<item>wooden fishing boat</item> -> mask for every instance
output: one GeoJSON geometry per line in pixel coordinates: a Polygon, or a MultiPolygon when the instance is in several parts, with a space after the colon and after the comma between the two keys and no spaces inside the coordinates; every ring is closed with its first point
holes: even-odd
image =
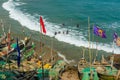
{"type": "Polygon", "coordinates": [[[78,64],[78,68],[80,80],[99,80],[96,70],[94,67],[90,67],[90,64],[83,58],[81,58],[78,64]]]}
{"type": "Polygon", "coordinates": [[[23,52],[24,53],[22,57],[22,60],[26,59],[30,57],[35,53],[34,49],[28,49],[30,50],[25,50],[27,51],[23,52]]]}
{"type": "Polygon", "coordinates": [[[4,44],[6,40],[7,36],[5,35],[4,35],[0,37],[0,44],[4,44]]]}
{"type": "Polygon", "coordinates": [[[105,60],[103,55],[102,54],[101,66],[98,67],[97,70],[98,75],[101,80],[120,80],[119,75],[120,77],[120,72],[113,66],[113,62],[114,56],[111,56],[111,64],[110,64],[105,60]]]}
{"type": "Polygon", "coordinates": [[[78,68],[80,80],[99,80],[95,66],[99,65],[98,64],[96,65],[92,65],[90,68],[90,63],[87,62],[85,58],[81,58],[78,64],[78,68]]]}
{"type": "MultiPolygon", "coordinates": [[[[25,37],[25,39],[20,41],[19,40],[19,45],[20,49],[22,49],[26,46],[24,45],[27,45],[30,39],[30,38],[25,37]]],[[[11,50],[10,51],[13,50],[13,51],[16,50],[17,43],[12,43],[11,46],[11,50]]],[[[6,47],[0,48],[0,50],[3,52],[9,52],[8,50],[8,46],[4,46],[6,47]]]]}
{"type": "Polygon", "coordinates": [[[107,66],[110,65],[105,59],[103,54],[102,56],[101,63],[101,65],[107,66]]]}
{"type": "Polygon", "coordinates": [[[120,80],[119,75],[120,77],[120,73],[115,67],[107,66],[102,66],[104,67],[99,67],[99,69],[97,69],[98,75],[100,79],[101,80],[120,80]]]}
{"type": "MultiPolygon", "coordinates": [[[[89,38],[88,36],[89,40],[89,61],[90,63],[87,62],[84,57],[82,58],[81,59],[78,64],[78,68],[80,79],[81,80],[99,80],[96,70],[93,66],[92,68],[92,61],[91,57],[90,44],[90,27],[89,16],[88,18],[88,32],[89,38]]],[[[84,52],[83,51],[83,53],[84,53],[84,52]]]]}
{"type": "Polygon", "coordinates": [[[81,71],[80,73],[79,71],[80,75],[80,80],[99,80],[99,78],[97,74],[96,69],[93,67],[85,67],[87,68],[83,68],[81,71]]]}
{"type": "Polygon", "coordinates": [[[63,71],[66,65],[65,61],[61,60],[60,60],[56,62],[50,70],[49,72],[50,80],[58,80],[60,75],[60,71],[63,71]]]}
{"type": "Polygon", "coordinates": [[[78,63],[78,69],[79,73],[83,68],[90,66],[90,65],[86,60],[85,58],[81,58],[79,62],[78,63]]]}
{"type": "Polygon", "coordinates": [[[66,66],[64,70],[61,72],[60,77],[61,80],[80,80],[79,77],[78,71],[77,67],[73,66],[68,66],[70,65],[66,66]]]}

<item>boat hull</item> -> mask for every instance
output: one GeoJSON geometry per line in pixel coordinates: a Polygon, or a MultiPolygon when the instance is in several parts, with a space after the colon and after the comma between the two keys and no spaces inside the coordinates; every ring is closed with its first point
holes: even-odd
{"type": "Polygon", "coordinates": [[[87,68],[83,68],[80,72],[79,70],[79,76],[80,80],[99,80],[99,78],[95,69],[96,68],[90,67],[92,68],[88,67],[87,68]]]}
{"type": "Polygon", "coordinates": [[[116,76],[111,75],[107,75],[99,73],[98,74],[98,78],[99,76],[100,80],[116,80],[116,76]]]}

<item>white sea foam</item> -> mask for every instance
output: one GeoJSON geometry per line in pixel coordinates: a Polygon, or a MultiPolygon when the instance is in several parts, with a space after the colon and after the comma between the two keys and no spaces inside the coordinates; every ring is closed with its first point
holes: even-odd
{"type": "Polygon", "coordinates": [[[70,63],[75,61],[73,60],[67,60],[65,56],[62,54],[58,52],[58,56],[62,58],[63,58],[64,61],[69,64],[70,63]]]}
{"type": "MultiPolygon", "coordinates": [[[[8,11],[9,11],[9,14],[10,18],[11,18],[18,21],[21,25],[26,27],[32,30],[39,31],[40,31],[39,23],[38,19],[35,18],[34,15],[31,15],[27,13],[25,13],[20,10],[16,8],[16,6],[26,4],[24,3],[19,2],[15,2],[12,0],[8,0],[7,2],[3,3],[2,7],[8,11]]],[[[79,32],[79,34],[81,36],[76,36],[77,33],[78,35],[78,32],[74,30],[70,30],[69,28],[70,33],[67,35],[59,34],[54,37],[60,41],[64,41],[64,42],[72,44],[76,46],[80,46],[89,47],[88,42],[85,37],[82,36],[83,35],[82,32],[79,32]]],[[[51,23],[46,20],[45,19],[43,16],[44,20],[45,20],[45,24],[47,31],[47,35],[51,37],[55,36],[54,35],[54,32],[59,30],[60,31],[68,30],[66,28],[62,28],[58,25],[54,23],[51,23]]],[[[107,52],[112,52],[112,50],[113,50],[111,46],[112,44],[113,43],[109,44],[104,44],[103,46],[103,43],[97,43],[100,45],[97,45],[97,49],[99,50],[103,50],[107,52]]],[[[117,47],[116,46],[114,52],[116,53],[120,53],[120,49],[117,47]]],[[[96,48],[96,46],[95,42],[91,42],[92,46],[91,44],[91,48],[96,48]]],[[[37,15],[36,13],[35,16],[37,15]]]]}

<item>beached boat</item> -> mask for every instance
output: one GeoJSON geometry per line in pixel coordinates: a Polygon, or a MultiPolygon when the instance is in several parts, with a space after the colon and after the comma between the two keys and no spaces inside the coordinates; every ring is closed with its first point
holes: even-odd
{"type": "Polygon", "coordinates": [[[97,74],[96,68],[94,66],[97,66],[95,65],[93,66],[93,64],[91,68],[90,65],[86,60],[82,58],[79,62],[78,64],[78,68],[80,80],[99,80],[99,78],[97,74]]]}
{"type": "Polygon", "coordinates": [[[8,36],[4,35],[0,37],[0,44],[4,44],[5,41],[7,37],[8,36]]]}
{"type": "Polygon", "coordinates": [[[103,66],[105,67],[100,67],[97,69],[98,75],[100,79],[101,80],[120,80],[119,76],[120,74],[116,68],[109,66],[103,66]]]}
{"type": "Polygon", "coordinates": [[[69,66],[66,66],[64,70],[61,72],[60,76],[60,80],[80,80],[79,77],[78,71],[77,67],[68,65],[69,66]]]}
{"type": "Polygon", "coordinates": [[[34,52],[35,44],[33,43],[30,45],[28,45],[24,47],[21,51],[22,61],[23,61],[28,58],[32,56],[35,52],[35,50],[34,52]]]}
{"type": "MultiPolygon", "coordinates": [[[[80,80],[99,80],[96,70],[93,66],[92,68],[92,61],[91,57],[92,59],[91,55],[90,44],[91,46],[90,41],[90,21],[88,16],[88,32],[89,38],[88,36],[89,40],[89,50],[88,48],[89,56],[89,62],[91,63],[88,63],[85,59],[83,54],[83,59],[82,57],[78,64],[78,70],[80,75],[78,76],[80,76],[80,80]]],[[[84,50],[83,53],[84,55],[84,50]]]]}
{"type": "Polygon", "coordinates": [[[90,66],[90,65],[86,60],[85,58],[81,58],[79,62],[78,63],[78,70],[80,73],[82,69],[90,66]]]}
{"type": "Polygon", "coordinates": [[[97,71],[98,75],[101,80],[120,80],[119,75],[120,77],[120,73],[113,65],[114,56],[111,56],[111,64],[108,63],[105,59],[103,55],[102,54],[101,66],[97,67],[97,71]]]}
{"type": "Polygon", "coordinates": [[[83,80],[99,80],[99,78],[97,74],[96,69],[93,67],[87,67],[83,69],[82,69],[80,73],[80,79],[83,80]]]}
{"type": "MultiPolygon", "coordinates": [[[[8,46],[1,48],[0,47],[1,52],[0,53],[0,57],[5,56],[5,55],[10,53],[16,50],[17,43],[13,43],[11,44],[11,48],[8,52],[8,46]]],[[[20,41],[19,44],[20,49],[22,49],[26,46],[24,45],[27,45],[30,39],[30,38],[25,37],[25,39],[20,41]]]]}
{"type": "Polygon", "coordinates": [[[80,71],[82,72],[78,72],[80,73],[80,80],[99,80],[99,78],[97,74],[96,69],[93,67],[89,68],[91,67],[88,67],[84,68],[80,71]]]}
{"type": "Polygon", "coordinates": [[[88,67],[91,65],[83,58],[82,57],[78,64],[78,68],[80,80],[99,80],[96,70],[94,67],[88,67]]]}
{"type": "Polygon", "coordinates": [[[58,80],[61,73],[61,71],[63,71],[66,65],[65,61],[61,60],[60,60],[56,62],[50,70],[49,73],[50,80],[58,80]]]}

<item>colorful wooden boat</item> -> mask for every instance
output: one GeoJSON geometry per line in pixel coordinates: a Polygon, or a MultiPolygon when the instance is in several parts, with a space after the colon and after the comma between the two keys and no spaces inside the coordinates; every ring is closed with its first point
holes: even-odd
{"type": "Polygon", "coordinates": [[[96,69],[93,67],[89,68],[91,67],[85,67],[87,68],[83,68],[80,73],[80,79],[83,80],[99,80],[99,78],[97,74],[96,69]]]}
{"type": "Polygon", "coordinates": [[[99,67],[99,70],[97,70],[99,78],[102,80],[113,80],[120,80],[120,78],[118,77],[119,78],[117,79],[117,76],[119,76],[119,73],[118,75],[118,71],[115,67],[107,66],[103,66],[105,67],[101,67],[101,70],[99,67]]]}

